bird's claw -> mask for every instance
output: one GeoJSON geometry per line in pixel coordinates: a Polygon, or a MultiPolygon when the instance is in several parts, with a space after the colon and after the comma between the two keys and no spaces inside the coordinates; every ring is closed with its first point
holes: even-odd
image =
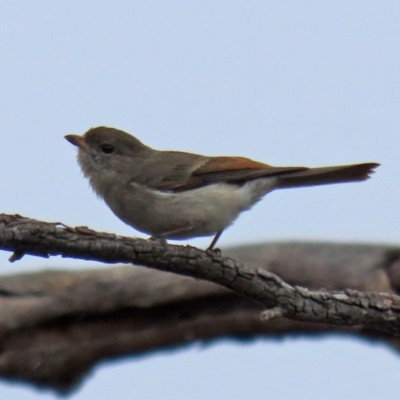
{"type": "Polygon", "coordinates": [[[148,240],[152,241],[157,242],[161,245],[165,247],[168,244],[166,239],[162,237],[152,236],[148,239],[148,240]]]}
{"type": "Polygon", "coordinates": [[[206,253],[214,255],[216,255],[220,256],[222,252],[221,249],[217,248],[209,248],[211,247],[207,248],[206,253]]]}

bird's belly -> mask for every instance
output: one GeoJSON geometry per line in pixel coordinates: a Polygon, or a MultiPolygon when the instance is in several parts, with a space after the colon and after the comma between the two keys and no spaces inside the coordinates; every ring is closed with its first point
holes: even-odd
{"type": "Polygon", "coordinates": [[[105,200],[114,213],[124,222],[138,230],[151,235],[174,239],[183,239],[193,237],[212,235],[230,225],[242,211],[248,209],[263,195],[267,192],[270,185],[263,184],[260,193],[254,193],[254,187],[241,186],[223,183],[220,183],[188,191],[175,193],[169,192],[162,192],[144,187],[138,184],[130,184],[130,190],[126,190],[123,197],[120,193],[105,200]]]}

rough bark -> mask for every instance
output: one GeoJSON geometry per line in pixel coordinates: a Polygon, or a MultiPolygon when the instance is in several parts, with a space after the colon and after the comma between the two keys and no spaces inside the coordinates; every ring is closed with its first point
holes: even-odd
{"type": "Polygon", "coordinates": [[[156,350],[225,337],[243,339],[300,334],[323,334],[337,332],[360,336],[373,340],[383,340],[397,350],[400,344],[397,334],[400,326],[400,301],[396,294],[400,286],[400,249],[382,246],[292,243],[249,246],[226,250],[223,254],[209,253],[187,246],[164,246],[159,243],[94,232],[86,228],[72,228],[4,214],[0,216],[0,249],[14,251],[12,261],[26,254],[45,256],[56,255],[114,263],[134,263],[161,270],[157,271],[133,266],[79,272],[53,271],[0,278],[0,376],[52,389],[64,393],[74,389],[97,363],[118,357],[142,354],[156,350]],[[164,272],[175,272],[189,277],[164,272]]]}

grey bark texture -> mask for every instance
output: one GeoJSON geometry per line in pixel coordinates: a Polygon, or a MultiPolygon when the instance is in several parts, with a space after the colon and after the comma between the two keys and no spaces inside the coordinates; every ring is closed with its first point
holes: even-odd
{"type": "Polygon", "coordinates": [[[400,299],[397,295],[400,285],[400,248],[386,246],[329,244],[325,243],[280,243],[238,247],[218,253],[208,253],[189,246],[164,246],[160,243],[95,232],[85,227],[71,228],[59,223],[47,223],[17,216],[0,214],[0,249],[13,252],[11,262],[27,255],[47,257],[52,255],[130,265],[81,272],[49,271],[31,274],[21,274],[0,278],[0,377],[54,390],[60,393],[68,393],[79,385],[95,365],[106,360],[135,355],[228,337],[243,340],[259,337],[280,337],[297,334],[318,335],[338,332],[384,342],[397,351],[400,347],[400,299]]]}

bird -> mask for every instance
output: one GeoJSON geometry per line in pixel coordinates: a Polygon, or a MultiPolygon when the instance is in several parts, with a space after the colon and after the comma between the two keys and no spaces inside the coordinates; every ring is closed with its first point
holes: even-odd
{"type": "Polygon", "coordinates": [[[97,195],[102,198],[114,214],[127,225],[166,243],[166,239],[183,240],[197,237],[214,236],[207,250],[212,251],[224,230],[233,223],[242,212],[250,209],[268,193],[274,190],[361,181],[367,180],[379,164],[371,162],[356,164],[312,168],[302,167],[284,167],[274,166],[243,157],[227,156],[213,157],[177,151],[164,151],[156,150],[144,144],[137,138],[121,130],[104,126],[100,126],[90,129],[81,136],[73,134],[66,135],[65,139],[78,148],[77,160],[84,175],[97,195]]]}

